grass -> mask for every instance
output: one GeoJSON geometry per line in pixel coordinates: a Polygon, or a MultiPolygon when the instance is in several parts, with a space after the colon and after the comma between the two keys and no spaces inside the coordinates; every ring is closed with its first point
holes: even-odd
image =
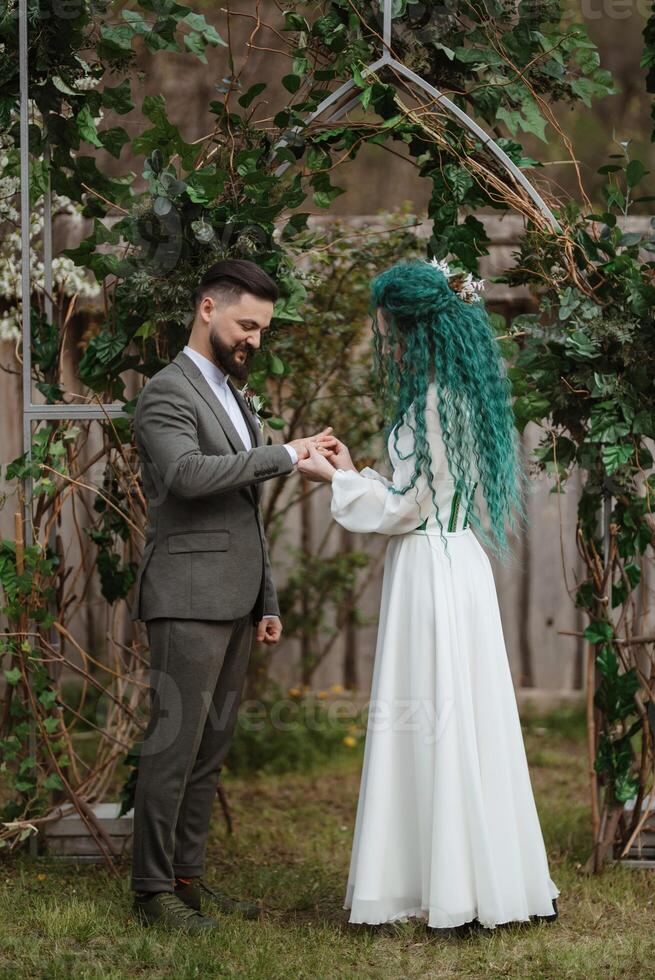
{"type": "Polygon", "coordinates": [[[553,878],[561,890],[558,922],[511,926],[465,938],[433,932],[418,922],[374,927],[349,925],[343,904],[361,763],[361,752],[309,773],[224,779],[235,818],[235,834],[227,836],[218,807],[208,847],[207,878],[237,897],[262,898],[267,913],[259,923],[222,916],[219,929],[210,935],[193,938],[138,926],[130,915],[129,864],[123,866],[118,880],[97,866],[61,864],[54,860],[21,855],[0,866],[0,980],[17,977],[60,978],[215,978],[399,978],[452,977],[485,978],[638,978],[652,976],[655,958],[653,873],[613,865],[602,876],[588,877],[580,871],[589,849],[588,812],[583,725],[578,712],[568,709],[542,716],[524,713],[525,741],[553,878]]]}

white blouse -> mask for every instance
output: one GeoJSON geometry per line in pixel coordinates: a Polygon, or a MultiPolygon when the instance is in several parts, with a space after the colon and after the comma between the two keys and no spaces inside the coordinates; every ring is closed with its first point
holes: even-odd
{"type": "MultiPolygon", "coordinates": [[[[365,467],[361,472],[338,470],[333,477],[331,511],[335,520],[346,529],[355,532],[397,535],[420,529],[439,533],[431,487],[424,470],[418,476],[415,486],[402,494],[390,492],[390,486],[400,490],[410,482],[414,471],[414,434],[415,416],[413,405],[398,429],[398,452],[394,446],[395,429],[389,436],[387,449],[393,468],[393,479],[389,480],[370,467],[365,467]]],[[[425,414],[427,438],[432,461],[431,473],[439,514],[444,531],[458,531],[466,527],[467,508],[472,495],[469,484],[469,495],[456,493],[456,485],[449,472],[437,405],[436,385],[432,382],[428,389],[425,414]]]]}

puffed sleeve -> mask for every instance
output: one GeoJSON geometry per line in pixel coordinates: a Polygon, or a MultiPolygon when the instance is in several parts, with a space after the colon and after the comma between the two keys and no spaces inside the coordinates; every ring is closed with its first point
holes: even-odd
{"type": "Polygon", "coordinates": [[[383,486],[387,487],[391,486],[391,481],[386,477],[374,469],[368,466],[359,471],[362,476],[378,480],[383,486]]]}
{"type": "MultiPolygon", "coordinates": [[[[414,472],[413,431],[409,426],[403,425],[403,438],[399,440],[399,446],[403,445],[401,457],[394,468],[393,478],[390,482],[373,470],[366,468],[360,472],[340,470],[333,476],[331,510],[333,518],[346,529],[355,532],[391,535],[407,533],[417,528],[427,516],[434,511],[431,488],[423,471],[418,477],[415,485],[404,493],[392,492],[391,486],[400,491],[410,483],[414,472]]],[[[425,413],[434,473],[442,461],[440,457],[440,443],[435,437],[438,430],[438,420],[433,413],[425,413]]]]}

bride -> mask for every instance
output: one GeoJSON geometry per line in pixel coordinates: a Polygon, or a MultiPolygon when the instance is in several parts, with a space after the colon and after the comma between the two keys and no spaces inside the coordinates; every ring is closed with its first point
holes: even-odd
{"type": "Polygon", "coordinates": [[[504,524],[524,515],[525,476],[519,463],[508,381],[483,304],[472,291],[456,293],[439,263],[414,260],[394,265],[373,280],[371,302],[377,369],[389,425],[388,452],[394,475],[391,481],[368,467],[358,472],[344,443],[332,451],[314,449],[297,467],[310,479],[332,483],[332,517],[349,531],[388,535],[363,767],[345,903],[352,923],[380,923],[419,917],[436,929],[467,924],[492,928],[502,923],[556,918],[558,889],[551,878],[530,779],[491,567],[480,540],[501,557],[510,553],[504,524]],[[478,484],[486,502],[489,533],[482,526],[474,496],[478,484]]]}

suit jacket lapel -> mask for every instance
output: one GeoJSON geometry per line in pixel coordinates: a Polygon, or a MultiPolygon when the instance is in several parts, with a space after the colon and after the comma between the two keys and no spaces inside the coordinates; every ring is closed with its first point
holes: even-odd
{"type": "MultiPolygon", "coordinates": [[[[250,410],[246,401],[240,391],[236,388],[231,379],[228,379],[228,384],[234,395],[238,403],[245,418],[251,433],[253,447],[257,447],[263,444],[262,432],[256,419],[250,410]]],[[[255,503],[258,506],[261,499],[261,484],[253,484],[250,489],[252,490],[255,503]]]]}
{"type": "Polygon", "coordinates": [[[201,371],[193,361],[180,351],[173,362],[179,365],[190,382],[212,411],[223,429],[230,444],[235,452],[244,451],[246,448],[241,439],[228,414],[212,390],[201,371]]]}
{"type": "Polygon", "coordinates": [[[236,399],[247,422],[252,438],[253,446],[258,446],[262,444],[261,434],[261,430],[257,421],[250,409],[244,397],[234,384],[231,379],[228,379],[228,384],[236,399]]]}

